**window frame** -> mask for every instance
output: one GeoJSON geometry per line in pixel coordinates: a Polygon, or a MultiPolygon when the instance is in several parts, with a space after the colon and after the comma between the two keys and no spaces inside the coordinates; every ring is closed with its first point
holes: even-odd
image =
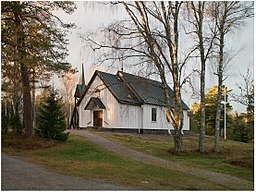
{"type": "Polygon", "coordinates": [[[151,107],[151,121],[152,123],[156,123],[157,121],[157,108],[155,107],[151,107]],[[153,111],[155,108],[155,112],[153,115],[153,111]],[[154,121],[153,116],[154,114],[155,119],[154,121]]]}

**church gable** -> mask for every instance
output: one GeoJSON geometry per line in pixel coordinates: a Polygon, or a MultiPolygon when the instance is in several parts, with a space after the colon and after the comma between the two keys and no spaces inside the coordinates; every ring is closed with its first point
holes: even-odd
{"type": "Polygon", "coordinates": [[[112,74],[107,73],[98,71],[95,71],[95,72],[87,86],[84,91],[78,103],[78,105],[80,104],[88,91],[93,92],[93,91],[98,92],[96,91],[101,91],[102,87],[101,88],[98,86],[104,86],[108,89],[118,102],[122,104],[137,105],[141,105],[141,104],[124,82],[117,76],[112,74]],[[95,86],[93,87],[91,86],[95,80],[97,76],[102,81],[102,85],[98,85],[96,88],[95,86]]]}

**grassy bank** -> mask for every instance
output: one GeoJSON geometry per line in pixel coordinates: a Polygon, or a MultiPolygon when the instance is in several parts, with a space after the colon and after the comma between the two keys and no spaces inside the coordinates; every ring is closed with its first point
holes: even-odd
{"type": "Polygon", "coordinates": [[[173,150],[173,144],[172,137],[163,136],[163,137],[141,134],[143,135],[133,134],[117,134],[119,133],[112,134],[101,132],[97,133],[113,141],[150,155],[158,157],[171,161],[176,162],[183,165],[190,166],[222,173],[242,178],[248,180],[253,181],[253,175],[254,155],[253,143],[244,143],[227,140],[221,141],[221,154],[215,154],[212,149],[213,145],[213,138],[206,138],[206,150],[205,154],[200,154],[197,149],[198,149],[198,138],[193,136],[184,137],[183,141],[184,145],[184,152],[176,154],[173,150]]]}
{"type": "MultiPolygon", "coordinates": [[[[131,186],[137,189],[160,190],[191,190],[195,189],[202,190],[225,190],[226,188],[217,184],[201,178],[187,174],[173,171],[162,168],[156,165],[150,165],[136,162],[105,150],[80,137],[76,137],[72,136],[66,143],[49,143],[43,140],[39,142],[36,138],[32,143],[36,143],[37,147],[29,147],[29,149],[24,149],[26,148],[21,146],[28,141],[24,140],[26,139],[20,140],[18,138],[14,141],[20,143],[20,145],[13,144],[12,140],[10,141],[3,139],[2,144],[2,152],[25,157],[32,162],[42,165],[53,171],[69,175],[76,176],[88,179],[100,179],[127,186],[131,186]]],[[[24,145],[29,145],[29,141],[28,143],[24,145]]]]}

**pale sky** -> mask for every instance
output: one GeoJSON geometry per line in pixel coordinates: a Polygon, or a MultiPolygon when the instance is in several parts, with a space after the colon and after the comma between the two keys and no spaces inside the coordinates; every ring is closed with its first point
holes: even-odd
{"type": "MultiPolygon", "coordinates": [[[[83,49],[84,43],[78,37],[78,33],[93,32],[99,27],[106,26],[111,22],[127,15],[122,9],[116,10],[110,10],[94,6],[91,1],[87,6],[84,6],[84,2],[80,1],[77,4],[77,9],[71,16],[58,11],[57,14],[64,22],[73,22],[77,25],[76,29],[72,30],[68,36],[70,43],[68,47],[69,52],[68,61],[75,67],[80,71],[82,61],[85,66],[86,81],[88,81],[92,74],[91,65],[94,60],[93,56],[88,54],[90,52],[84,48],[83,49]]],[[[241,80],[239,74],[246,74],[248,65],[253,73],[254,67],[254,19],[248,19],[244,27],[238,31],[234,33],[228,38],[225,45],[236,52],[239,50],[241,50],[233,61],[231,66],[228,72],[229,77],[224,83],[235,92],[238,93],[237,85],[241,80]]],[[[206,75],[207,76],[206,83],[206,88],[207,90],[217,84],[217,79],[215,75],[214,77],[209,69],[206,75]]],[[[191,99],[189,92],[183,94],[183,100],[187,103],[190,108],[195,100],[191,99]]],[[[231,105],[233,105],[233,111],[244,112],[246,107],[232,102],[231,105]]],[[[79,80],[79,73],[77,73],[77,84],[79,80]]],[[[111,73],[116,73],[117,71],[112,70],[111,73]]]]}

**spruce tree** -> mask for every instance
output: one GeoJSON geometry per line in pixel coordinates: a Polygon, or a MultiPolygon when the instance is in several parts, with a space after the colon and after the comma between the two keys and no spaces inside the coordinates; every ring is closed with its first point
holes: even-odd
{"type": "Polygon", "coordinates": [[[43,102],[39,108],[38,126],[36,130],[36,133],[40,136],[44,138],[58,140],[63,140],[61,141],[67,140],[68,136],[68,135],[64,133],[65,127],[66,129],[65,117],[64,113],[62,109],[63,107],[62,100],[54,89],[50,89],[50,95],[45,98],[45,102],[43,102]]]}

